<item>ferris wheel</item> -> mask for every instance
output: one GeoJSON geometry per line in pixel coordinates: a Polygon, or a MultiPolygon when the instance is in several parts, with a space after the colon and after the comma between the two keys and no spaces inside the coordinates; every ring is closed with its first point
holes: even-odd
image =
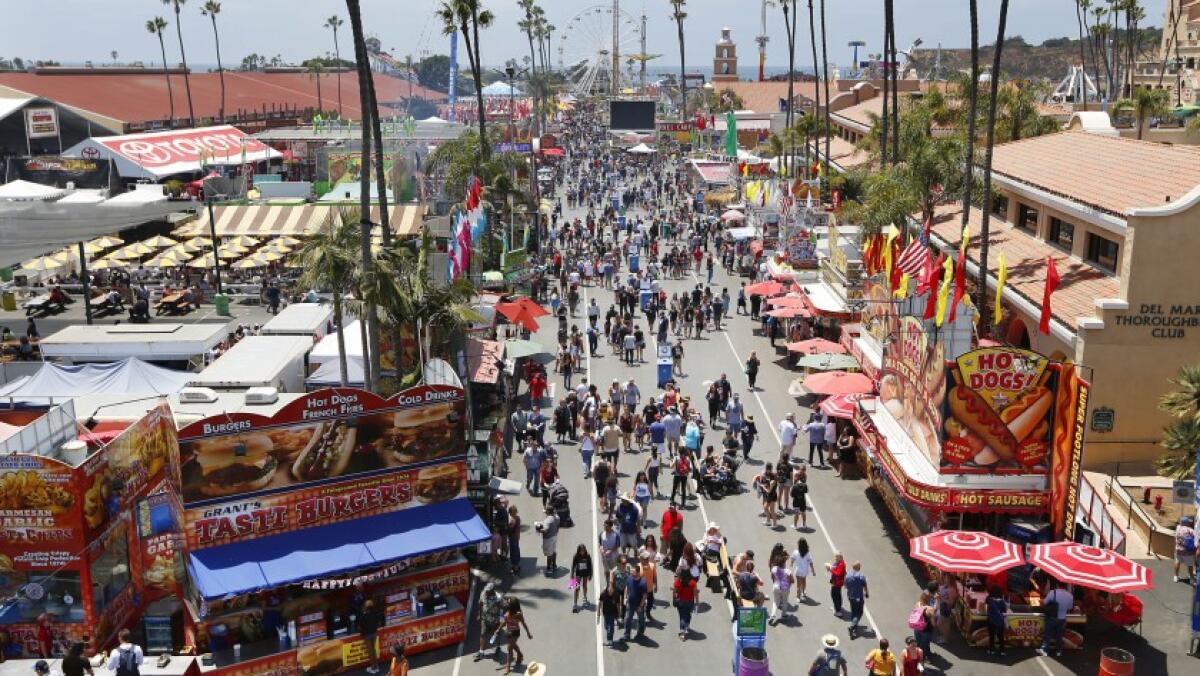
{"type": "Polygon", "coordinates": [[[584,9],[572,17],[560,34],[559,66],[570,84],[570,92],[576,96],[583,97],[610,93],[613,88],[613,51],[617,51],[617,68],[618,88],[628,83],[621,74],[623,63],[640,52],[640,24],[633,16],[614,6],[616,2],[606,5],[594,5],[584,9]]]}

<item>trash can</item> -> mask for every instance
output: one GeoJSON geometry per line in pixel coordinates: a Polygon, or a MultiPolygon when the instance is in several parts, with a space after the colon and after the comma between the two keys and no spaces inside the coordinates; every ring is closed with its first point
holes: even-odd
{"type": "Polygon", "coordinates": [[[1102,649],[1099,670],[1099,676],[1133,676],[1135,658],[1131,653],[1123,649],[1112,647],[1102,649]]]}
{"type": "Polygon", "coordinates": [[[15,295],[12,291],[5,291],[0,297],[0,306],[6,311],[16,311],[17,307],[15,295]]]}
{"type": "Polygon", "coordinates": [[[649,290],[642,290],[639,294],[639,304],[640,308],[644,313],[648,310],[653,293],[649,290]]]}
{"type": "Polygon", "coordinates": [[[640,272],[640,256],[637,254],[630,254],[628,257],[628,261],[629,271],[635,273],[640,272]]]}
{"type": "Polygon", "coordinates": [[[231,316],[230,307],[230,300],[229,296],[223,293],[219,293],[213,296],[213,302],[216,312],[220,316],[231,316]]]}
{"type": "Polygon", "coordinates": [[[4,267],[0,267],[0,281],[7,282],[13,280],[13,268],[6,266],[2,266],[4,267]]]}
{"type": "Polygon", "coordinates": [[[752,646],[744,646],[741,651],[738,663],[738,669],[737,676],[769,676],[769,670],[768,657],[765,648],[752,646]]]}

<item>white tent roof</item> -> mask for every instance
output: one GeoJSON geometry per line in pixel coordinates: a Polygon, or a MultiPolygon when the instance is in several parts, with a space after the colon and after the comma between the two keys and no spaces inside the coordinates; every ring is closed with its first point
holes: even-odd
{"type": "Polygon", "coordinates": [[[59,204],[96,204],[105,201],[107,191],[102,189],[77,189],[56,202],[59,204]]]}
{"type": "Polygon", "coordinates": [[[54,199],[65,194],[66,190],[18,179],[0,186],[0,199],[13,200],[45,200],[54,199]]]}
{"type": "Polygon", "coordinates": [[[428,118],[419,121],[419,122],[439,124],[448,124],[448,121],[435,115],[428,118]]]}
{"type": "Polygon", "coordinates": [[[498,81],[486,86],[482,90],[483,96],[521,96],[523,95],[520,89],[513,87],[502,81],[498,81]]]}
{"type": "Polygon", "coordinates": [[[640,143],[628,149],[627,152],[631,153],[640,154],[648,154],[657,152],[655,149],[648,146],[644,143],[640,143]]]}
{"type": "Polygon", "coordinates": [[[246,162],[253,162],[282,157],[278,152],[229,124],[211,127],[89,138],[64,151],[64,157],[113,158],[121,176],[129,178],[148,178],[154,180],[182,173],[199,172],[203,165],[236,165],[246,162]]]}
{"type": "MultiPolygon", "coordinates": [[[[321,339],[308,355],[310,364],[320,365],[330,362],[337,363],[339,354],[337,340],[337,331],[333,331],[321,339]]],[[[346,324],[343,330],[348,360],[356,358],[361,361],[364,354],[359,321],[355,320],[346,324]]]]}
{"type": "Polygon", "coordinates": [[[33,100],[33,97],[0,97],[0,120],[3,120],[33,100]]]}
{"type": "Polygon", "coordinates": [[[0,388],[0,398],[24,401],[107,393],[126,395],[133,397],[177,392],[185,386],[192,374],[163,368],[132,358],[109,363],[66,366],[47,362],[34,374],[17,379],[0,388]]]}

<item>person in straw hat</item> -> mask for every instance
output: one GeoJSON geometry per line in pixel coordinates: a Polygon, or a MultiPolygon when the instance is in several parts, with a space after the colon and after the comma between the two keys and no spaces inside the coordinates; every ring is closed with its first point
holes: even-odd
{"type": "Polygon", "coordinates": [[[822,650],[816,657],[810,667],[808,673],[812,676],[848,676],[847,662],[838,649],[840,642],[838,637],[832,634],[827,634],[821,638],[822,650]]]}

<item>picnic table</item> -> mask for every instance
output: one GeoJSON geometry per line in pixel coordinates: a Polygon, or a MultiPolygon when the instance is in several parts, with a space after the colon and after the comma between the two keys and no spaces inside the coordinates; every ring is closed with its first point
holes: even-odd
{"type": "Polygon", "coordinates": [[[50,293],[46,293],[31,298],[25,302],[23,306],[28,316],[38,313],[48,313],[53,309],[64,310],[66,305],[59,301],[53,301],[50,293]]]}
{"type": "Polygon", "coordinates": [[[163,295],[156,305],[156,315],[160,315],[165,312],[168,314],[178,314],[187,310],[187,303],[185,299],[186,292],[181,291],[163,295]]]}

